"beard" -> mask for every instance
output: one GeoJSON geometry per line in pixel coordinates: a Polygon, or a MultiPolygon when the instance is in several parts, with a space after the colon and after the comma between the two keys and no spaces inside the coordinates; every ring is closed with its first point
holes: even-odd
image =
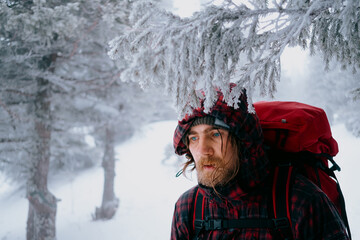
{"type": "Polygon", "coordinates": [[[208,158],[201,158],[196,165],[197,174],[198,182],[199,183],[208,187],[224,186],[225,185],[234,178],[236,172],[236,165],[232,161],[225,163],[223,158],[217,157],[212,157],[208,158]]]}

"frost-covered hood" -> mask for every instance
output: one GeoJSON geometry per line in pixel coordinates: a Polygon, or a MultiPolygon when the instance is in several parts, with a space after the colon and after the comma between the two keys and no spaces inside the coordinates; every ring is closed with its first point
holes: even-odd
{"type": "Polygon", "coordinates": [[[186,115],[184,119],[179,122],[174,134],[173,142],[176,154],[181,155],[190,152],[184,143],[183,139],[193,122],[198,117],[203,117],[209,115],[219,119],[226,123],[230,127],[230,131],[241,141],[243,148],[243,157],[240,158],[240,170],[236,179],[239,181],[243,189],[247,190],[256,186],[262,182],[268,175],[269,171],[269,162],[265,154],[263,147],[263,136],[259,119],[255,113],[249,113],[248,110],[246,91],[244,89],[238,100],[238,104],[239,108],[235,109],[223,101],[223,96],[221,92],[218,92],[218,99],[214,106],[211,108],[209,113],[204,113],[204,107],[194,109],[191,115],[186,115]]]}

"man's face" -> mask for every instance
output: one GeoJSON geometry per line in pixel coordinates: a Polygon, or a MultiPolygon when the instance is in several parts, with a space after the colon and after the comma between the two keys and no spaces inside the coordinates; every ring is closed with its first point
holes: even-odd
{"type": "Polygon", "coordinates": [[[194,159],[198,178],[198,182],[206,186],[213,187],[226,184],[233,176],[238,162],[238,157],[236,149],[231,142],[229,137],[229,133],[227,130],[204,124],[203,124],[192,127],[189,131],[188,139],[189,145],[189,149],[194,159]]]}

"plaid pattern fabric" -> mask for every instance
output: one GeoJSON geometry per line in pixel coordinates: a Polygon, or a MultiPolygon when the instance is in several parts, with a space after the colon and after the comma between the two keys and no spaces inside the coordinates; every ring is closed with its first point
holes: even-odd
{"type": "MultiPolygon", "coordinates": [[[[177,240],[194,239],[195,235],[193,224],[194,210],[194,197],[199,187],[199,194],[203,195],[205,200],[204,211],[205,218],[218,219],[262,218],[268,218],[269,200],[270,195],[269,190],[269,185],[263,184],[248,193],[242,191],[237,181],[231,185],[224,189],[220,189],[221,199],[214,193],[212,189],[201,186],[197,186],[184,193],[179,199],[176,204],[172,223],[171,240],[177,240]]],[[[295,180],[291,198],[292,203],[291,208],[292,224],[295,240],[306,240],[310,239],[323,240],[340,240],[349,239],[346,233],[346,229],[334,206],[323,192],[307,179],[299,175],[295,180]]],[[[218,239],[267,240],[275,239],[270,229],[221,229],[223,230],[203,231],[199,234],[199,239],[218,239]]]]}
{"type": "Polygon", "coordinates": [[[246,91],[244,89],[238,100],[238,108],[235,109],[223,101],[223,96],[221,92],[218,92],[218,99],[212,108],[209,113],[204,113],[204,107],[194,109],[192,114],[187,116],[179,122],[174,134],[173,142],[176,154],[183,155],[189,151],[183,141],[183,137],[184,137],[194,121],[198,117],[211,116],[221,120],[230,127],[230,131],[236,136],[243,146],[240,166],[241,166],[238,178],[242,184],[242,188],[246,190],[260,184],[267,176],[269,172],[268,169],[269,162],[265,155],[263,148],[263,135],[259,120],[256,114],[249,113],[248,110],[246,91]]]}

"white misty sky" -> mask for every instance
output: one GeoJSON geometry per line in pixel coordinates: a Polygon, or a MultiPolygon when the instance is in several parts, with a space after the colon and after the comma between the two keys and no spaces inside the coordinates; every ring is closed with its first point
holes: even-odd
{"type": "Polygon", "coordinates": [[[173,12],[178,15],[182,17],[190,17],[195,11],[199,11],[201,6],[200,5],[200,1],[198,0],[173,0],[173,8],[174,8],[173,12]]]}

